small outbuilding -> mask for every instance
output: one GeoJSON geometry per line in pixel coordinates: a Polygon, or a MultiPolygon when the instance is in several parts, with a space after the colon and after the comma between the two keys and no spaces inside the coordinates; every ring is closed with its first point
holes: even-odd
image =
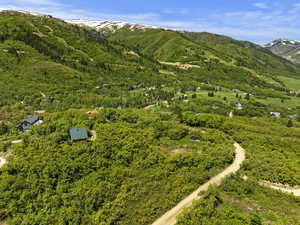
{"type": "Polygon", "coordinates": [[[70,134],[71,140],[72,142],[77,141],[87,140],[88,138],[88,133],[87,129],[83,128],[72,128],[72,130],[71,128],[69,132],[70,134]]]}

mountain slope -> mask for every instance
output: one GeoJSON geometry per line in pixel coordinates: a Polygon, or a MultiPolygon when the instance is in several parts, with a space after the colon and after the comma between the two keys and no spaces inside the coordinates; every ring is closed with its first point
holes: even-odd
{"type": "Polygon", "coordinates": [[[223,36],[206,33],[198,33],[167,31],[159,29],[153,30],[137,31],[133,32],[122,28],[119,32],[113,33],[108,40],[118,41],[138,49],[146,54],[153,55],[160,60],[190,62],[194,63],[209,62],[216,60],[220,63],[227,65],[238,67],[244,67],[248,69],[254,70],[258,73],[265,73],[295,75],[300,68],[272,54],[261,47],[252,43],[239,41],[223,36]]]}
{"type": "Polygon", "coordinates": [[[296,41],[280,39],[278,40],[276,40],[265,45],[264,47],[269,50],[275,54],[287,59],[295,63],[300,63],[300,41],[296,41]]]}
{"type": "MultiPolygon", "coordinates": [[[[199,60],[199,56],[217,59],[240,66],[244,66],[251,69],[260,69],[261,71],[272,70],[275,72],[287,70],[291,72],[295,72],[295,66],[265,51],[262,47],[249,42],[239,41],[233,39],[225,36],[202,32],[192,32],[174,31],[162,28],[137,24],[133,24],[124,22],[102,21],[71,20],[70,23],[78,24],[82,26],[90,27],[106,34],[112,40],[121,42],[131,47],[141,50],[142,53],[153,56],[160,60],[179,61],[185,61],[199,60]],[[196,44],[190,42],[196,42],[196,44]]],[[[290,42],[297,45],[298,42],[290,42]]]]}
{"type": "MultiPolygon", "coordinates": [[[[299,67],[273,54],[260,46],[247,42],[237,41],[226,37],[205,33],[195,33],[181,32],[158,29],[137,30],[133,31],[125,28],[109,35],[108,40],[133,48],[145,55],[154,57],[159,61],[163,62],[180,63],[193,66],[194,74],[197,70],[197,76],[192,79],[200,79],[203,81],[215,82],[224,84],[231,83],[226,86],[232,86],[237,82],[241,83],[239,88],[246,90],[251,87],[266,87],[275,88],[273,84],[277,82],[275,77],[279,76],[298,76],[300,71],[299,67]],[[276,81],[270,83],[270,79],[276,81]]],[[[281,86],[280,81],[277,86],[281,86]]]]}
{"type": "Polygon", "coordinates": [[[203,45],[218,51],[218,54],[223,53],[232,58],[235,64],[236,65],[248,68],[256,71],[259,73],[265,74],[282,75],[282,74],[289,75],[298,75],[299,67],[271,53],[260,46],[246,41],[238,41],[228,37],[224,36],[207,33],[192,33],[186,32],[185,36],[203,45]]]}

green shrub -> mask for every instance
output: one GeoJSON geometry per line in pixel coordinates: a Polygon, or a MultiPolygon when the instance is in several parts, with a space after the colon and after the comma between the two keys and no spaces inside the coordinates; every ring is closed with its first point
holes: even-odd
{"type": "Polygon", "coordinates": [[[185,128],[180,127],[178,128],[173,128],[168,130],[167,135],[171,140],[180,140],[185,137],[188,133],[188,130],[185,128]]]}

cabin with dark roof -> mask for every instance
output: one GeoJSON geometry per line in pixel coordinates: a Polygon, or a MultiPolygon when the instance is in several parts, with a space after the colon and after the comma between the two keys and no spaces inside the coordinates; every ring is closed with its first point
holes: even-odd
{"type": "Polygon", "coordinates": [[[39,119],[39,117],[38,116],[34,114],[35,115],[32,115],[28,116],[26,122],[27,122],[32,125],[34,125],[39,119]]]}
{"type": "Polygon", "coordinates": [[[87,140],[88,138],[88,133],[87,129],[83,128],[72,128],[72,130],[71,128],[69,132],[70,134],[71,140],[72,142],[77,141],[87,140]]]}
{"type": "Polygon", "coordinates": [[[23,122],[19,125],[19,129],[23,132],[30,130],[32,125],[29,123],[25,121],[23,122]]]}
{"type": "Polygon", "coordinates": [[[19,129],[23,132],[30,130],[33,125],[38,125],[43,123],[43,121],[39,119],[39,118],[36,114],[28,116],[26,120],[20,124],[19,129]]]}

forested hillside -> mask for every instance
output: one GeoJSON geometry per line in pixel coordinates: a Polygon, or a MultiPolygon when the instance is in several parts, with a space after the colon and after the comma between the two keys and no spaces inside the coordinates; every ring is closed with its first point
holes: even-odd
{"type": "Polygon", "coordinates": [[[207,181],[227,168],[234,160],[234,141],[246,149],[246,158],[238,173],[229,177],[218,187],[211,187],[191,208],[187,208],[178,218],[178,224],[183,225],[234,225],[238,224],[261,225],[299,225],[300,202],[298,197],[270,189],[265,182],[297,189],[300,185],[300,168],[299,164],[300,148],[300,67],[277,56],[255,44],[209,33],[191,33],[160,29],[129,29],[125,27],[112,33],[97,31],[89,27],[74,25],[50,16],[38,16],[12,11],[2,11],[0,18],[0,224],[25,225],[68,225],[149,225],[207,181]],[[21,132],[19,125],[31,114],[38,114],[41,124],[35,125],[28,132],[21,132]],[[71,142],[70,128],[85,128],[88,132],[88,138],[78,142],[71,142]]]}
{"type": "MultiPolygon", "coordinates": [[[[104,109],[91,117],[83,110],[70,110],[65,112],[43,115],[44,124],[21,136],[23,143],[19,145],[9,147],[14,154],[10,163],[1,170],[0,183],[0,219],[7,219],[10,224],[104,224],[125,224],[138,225],[151,223],[163,212],[173,206],[176,202],[195,189],[199,183],[203,183],[233,161],[233,145],[230,137],[223,132],[213,129],[200,128],[192,129],[169,116],[137,110],[126,110],[104,109]],[[97,132],[97,139],[92,142],[70,143],[68,132],[71,127],[85,127],[97,132]]],[[[218,116],[212,116],[211,119],[218,119],[218,116]]]]}
{"type": "MultiPolygon", "coordinates": [[[[1,30],[0,37],[1,43],[0,60],[2,96],[1,101],[2,106],[22,102],[28,105],[42,105],[49,108],[63,109],[67,107],[79,107],[85,105],[89,106],[99,104],[110,106],[119,106],[121,102],[120,95],[127,93],[135,87],[158,86],[164,83],[172,83],[174,78],[158,73],[158,68],[151,60],[130,55],[130,49],[108,42],[98,33],[90,29],[81,28],[50,17],[40,17],[14,12],[2,12],[0,16],[0,26],[1,30]]],[[[147,100],[143,99],[138,100],[133,96],[129,100],[136,106],[147,100]]]]}

